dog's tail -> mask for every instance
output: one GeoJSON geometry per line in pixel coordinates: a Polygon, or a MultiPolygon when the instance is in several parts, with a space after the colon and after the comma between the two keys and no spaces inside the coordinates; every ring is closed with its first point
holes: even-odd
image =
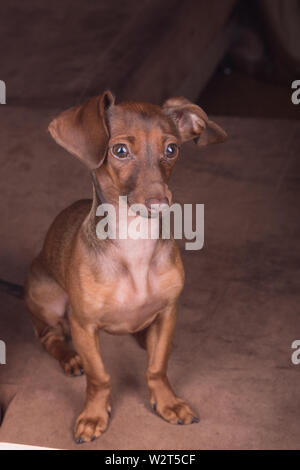
{"type": "Polygon", "coordinates": [[[24,287],[21,285],[16,284],[2,280],[0,278],[0,291],[8,293],[8,294],[21,299],[24,297],[24,287]]]}

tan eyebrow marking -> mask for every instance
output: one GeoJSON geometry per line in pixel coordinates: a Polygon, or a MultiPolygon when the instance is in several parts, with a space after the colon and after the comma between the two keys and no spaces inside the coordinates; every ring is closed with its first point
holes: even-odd
{"type": "Polygon", "coordinates": [[[175,142],[174,143],[178,144],[178,139],[176,138],[177,137],[171,134],[165,134],[164,136],[163,134],[162,140],[163,138],[163,142],[164,142],[169,139],[171,139],[175,142]]]}
{"type": "Polygon", "coordinates": [[[133,136],[122,135],[118,135],[114,137],[113,140],[119,141],[121,142],[122,140],[126,140],[130,142],[131,143],[133,143],[135,141],[135,137],[133,136]]]}

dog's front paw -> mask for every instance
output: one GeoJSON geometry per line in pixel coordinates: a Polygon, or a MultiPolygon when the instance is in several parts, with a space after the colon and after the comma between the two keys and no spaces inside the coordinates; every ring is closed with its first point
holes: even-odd
{"type": "Polygon", "coordinates": [[[70,350],[59,362],[64,371],[67,376],[71,377],[75,377],[83,375],[84,372],[82,362],[80,356],[74,351],[70,350]]]}
{"type": "Polygon", "coordinates": [[[89,415],[87,412],[83,411],[78,418],[75,425],[75,440],[77,444],[79,444],[92,441],[99,437],[105,432],[107,428],[109,423],[110,413],[110,409],[106,410],[108,411],[104,411],[102,415],[94,416],[89,415]]]}
{"type": "Polygon", "coordinates": [[[191,408],[184,400],[174,397],[169,403],[163,400],[157,400],[157,402],[153,402],[152,405],[153,409],[165,420],[172,424],[181,424],[179,425],[187,424],[198,423],[199,419],[196,414],[191,408]]]}

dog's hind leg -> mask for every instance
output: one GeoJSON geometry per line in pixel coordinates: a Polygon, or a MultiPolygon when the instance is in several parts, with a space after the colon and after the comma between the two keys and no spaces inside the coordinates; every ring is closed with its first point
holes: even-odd
{"type": "Polygon", "coordinates": [[[69,330],[69,322],[67,316],[68,297],[65,291],[59,285],[44,269],[38,259],[33,262],[26,281],[25,288],[25,302],[30,312],[35,332],[37,336],[48,353],[58,360],[65,373],[70,376],[75,376],[82,375],[83,371],[81,360],[79,356],[73,348],[68,344],[69,330]]]}

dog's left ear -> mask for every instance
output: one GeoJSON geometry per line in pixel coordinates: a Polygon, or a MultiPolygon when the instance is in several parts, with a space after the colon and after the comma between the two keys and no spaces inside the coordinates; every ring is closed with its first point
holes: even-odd
{"type": "Polygon", "coordinates": [[[203,110],[198,106],[192,103],[183,97],[169,98],[162,106],[163,113],[172,119],[176,125],[181,138],[182,142],[188,141],[194,139],[198,146],[205,146],[209,144],[224,142],[227,138],[227,133],[218,125],[213,121],[211,121],[203,110]]]}
{"type": "Polygon", "coordinates": [[[48,129],[55,141],[71,153],[76,156],[92,170],[100,166],[105,157],[109,135],[107,116],[107,111],[114,103],[114,98],[110,91],[105,91],[103,94],[93,97],[81,105],[67,110],[61,114],[50,123],[48,129]]]}

